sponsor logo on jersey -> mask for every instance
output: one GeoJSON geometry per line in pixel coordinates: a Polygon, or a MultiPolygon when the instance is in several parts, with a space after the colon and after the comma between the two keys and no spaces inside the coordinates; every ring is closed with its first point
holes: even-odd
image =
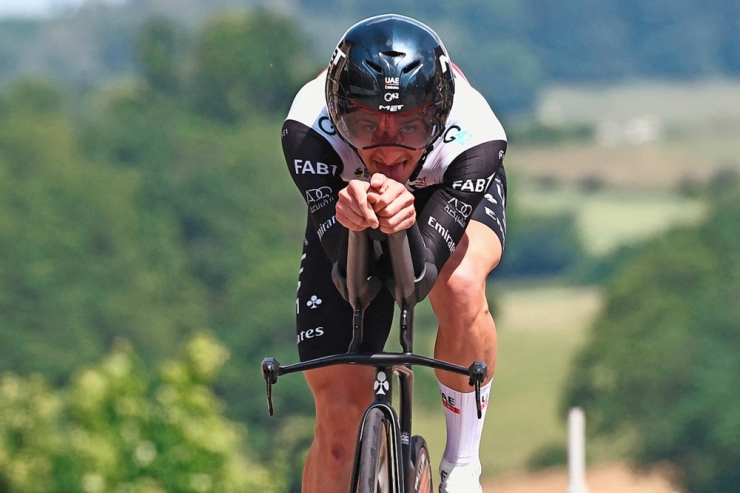
{"type": "Polygon", "coordinates": [[[321,224],[317,230],[317,234],[320,240],[321,240],[323,236],[330,228],[336,224],[336,216],[332,216],[331,218],[321,224]]]}
{"type": "Polygon", "coordinates": [[[323,302],[321,298],[320,298],[316,295],[312,295],[310,299],[307,301],[306,305],[311,309],[315,309],[319,307],[322,303],[323,302]]]}
{"type": "Polygon", "coordinates": [[[452,125],[444,132],[443,137],[443,142],[446,143],[456,142],[461,145],[464,145],[471,141],[473,137],[473,134],[467,131],[456,125],[452,125]]]}
{"type": "Polygon", "coordinates": [[[321,131],[330,136],[333,136],[337,134],[336,128],[334,127],[333,123],[330,118],[326,116],[322,116],[318,121],[318,126],[321,131]]]}
{"type": "Polygon", "coordinates": [[[451,253],[455,251],[456,245],[452,237],[447,229],[441,224],[431,215],[428,220],[428,224],[441,236],[446,243],[450,252],[451,253]]]}
{"type": "Polygon", "coordinates": [[[428,177],[424,176],[423,177],[419,177],[415,180],[411,182],[409,182],[409,186],[413,187],[414,188],[422,188],[427,186],[427,178],[428,177]]]}
{"type": "Polygon", "coordinates": [[[302,331],[297,334],[297,344],[299,344],[305,340],[323,336],[325,332],[323,326],[318,327],[302,331]]]}
{"type": "Polygon", "coordinates": [[[494,175],[492,174],[487,178],[483,178],[472,180],[473,179],[463,180],[457,180],[452,183],[452,188],[458,190],[470,192],[485,192],[493,179],[494,175]]]}
{"type": "Polygon", "coordinates": [[[472,206],[458,199],[453,197],[447,203],[444,208],[444,211],[449,215],[460,225],[464,227],[467,220],[472,212],[472,206]]]}
{"type": "Polygon", "coordinates": [[[331,187],[325,186],[317,189],[310,189],[306,191],[306,198],[311,214],[331,203],[335,200],[332,194],[331,187]]]}
{"type": "Polygon", "coordinates": [[[302,174],[327,175],[335,176],[339,167],[335,165],[329,165],[319,162],[312,163],[311,161],[305,160],[295,159],[294,164],[295,174],[302,174]]]}

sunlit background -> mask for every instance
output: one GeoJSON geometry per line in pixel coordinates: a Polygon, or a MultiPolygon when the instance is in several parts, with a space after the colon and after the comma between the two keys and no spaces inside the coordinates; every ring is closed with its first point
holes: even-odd
{"type": "MultiPolygon", "coordinates": [[[[508,238],[503,262],[491,277],[489,299],[499,332],[499,358],[481,454],[486,492],[566,491],[566,413],[574,405],[586,410],[588,483],[590,492],[727,493],[740,491],[740,302],[740,1],[638,0],[458,0],[344,0],[0,0],[0,492],[299,492],[302,463],[313,432],[312,400],[301,376],[283,378],[274,390],[276,416],[269,418],[259,364],[265,355],[295,363],[295,294],[306,209],[285,168],[279,141],[281,123],[298,88],[325,67],[337,40],[352,23],[371,15],[393,11],[419,18],[440,33],[454,61],[486,97],[508,131],[508,238]]],[[[443,414],[433,373],[418,370],[414,430],[427,438],[435,462],[444,448],[443,414]]],[[[436,325],[427,303],[419,307],[416,349],[430,355],[436,325]]]]}

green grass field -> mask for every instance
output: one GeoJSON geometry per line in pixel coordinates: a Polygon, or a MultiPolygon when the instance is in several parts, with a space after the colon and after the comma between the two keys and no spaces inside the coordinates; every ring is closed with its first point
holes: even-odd
{"type": "Polygon", "coordinates": [[[525,211],[540,214],[559,212],[573,212],[585,248],[590,254],[597,255],[608,254],[620,245],[632,243],[652,237],[674,226],[696,224],[703,219],[707,211],[706,204],[699,199],[682,197],[668,192],[636,193],[621,192],[617,190],[607,190],[594,193],[586,193],[571,187],[560,187],[552,189],[543,189],[539,187],[520,187],[515,190],[517,201],[525,211]]]}

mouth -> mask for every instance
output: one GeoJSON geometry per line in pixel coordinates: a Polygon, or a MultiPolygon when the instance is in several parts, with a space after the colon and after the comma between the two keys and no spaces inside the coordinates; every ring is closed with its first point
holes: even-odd
{"type": "Polygon", "coordinates": [[[378,172],[384,175],[397,181],[401,181],[404,171],[409,161],[406,159],[395,162],[391,164],[386,164],[383,162],[377,160],[373,160],[375,166],[378,172]]]}

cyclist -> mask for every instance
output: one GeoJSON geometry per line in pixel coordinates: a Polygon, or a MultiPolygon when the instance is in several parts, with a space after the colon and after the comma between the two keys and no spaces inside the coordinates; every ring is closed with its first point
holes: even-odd
{"type": "MultiPolygon", "coordinates": [[[[487,103],[450,60],[441,39],[427,25],[402,15],[390,14],[367,18],[351,27],[338,43],[327,69],[299,90],[282,129],[282,147],[292,178],[306,200],[309,211],[297,295],[297,344],[301,361],[346,352],[351,338],[352,310],[333,283],[331,273],[347,231],[377,228],[386,233],[402,232],[416,222],[439,275],[428,296],[439,323],[434,357],[467,367],[474,360],[485,360],[492,374],[496,357],[496,329],[485,298],[485,280],[501,259],[505,236],[506,180],[502,163],[507,145],[505,132],[487,103]]],[[[313,493],[344,492],[349,484],[358,424],[365,408],[372,400],[373,368],[348,365],[340,369],[314,369],[305,374],[317,406],[315,436],[306,460],[302,491],[313,493]]],[[[479,450],[483,420],[477,420],[475,397],[465,377],[438,371],[447,428],[447,441],[440,467],[442,493],[481,492],[479,450]]],[[[366,310],[363,354],[382,351],[391,327],[394,305],[392,295],[384,289],[366,310]]],[[[486,405],[491,386],[490,377],[481,390],[486,405]]]]}

